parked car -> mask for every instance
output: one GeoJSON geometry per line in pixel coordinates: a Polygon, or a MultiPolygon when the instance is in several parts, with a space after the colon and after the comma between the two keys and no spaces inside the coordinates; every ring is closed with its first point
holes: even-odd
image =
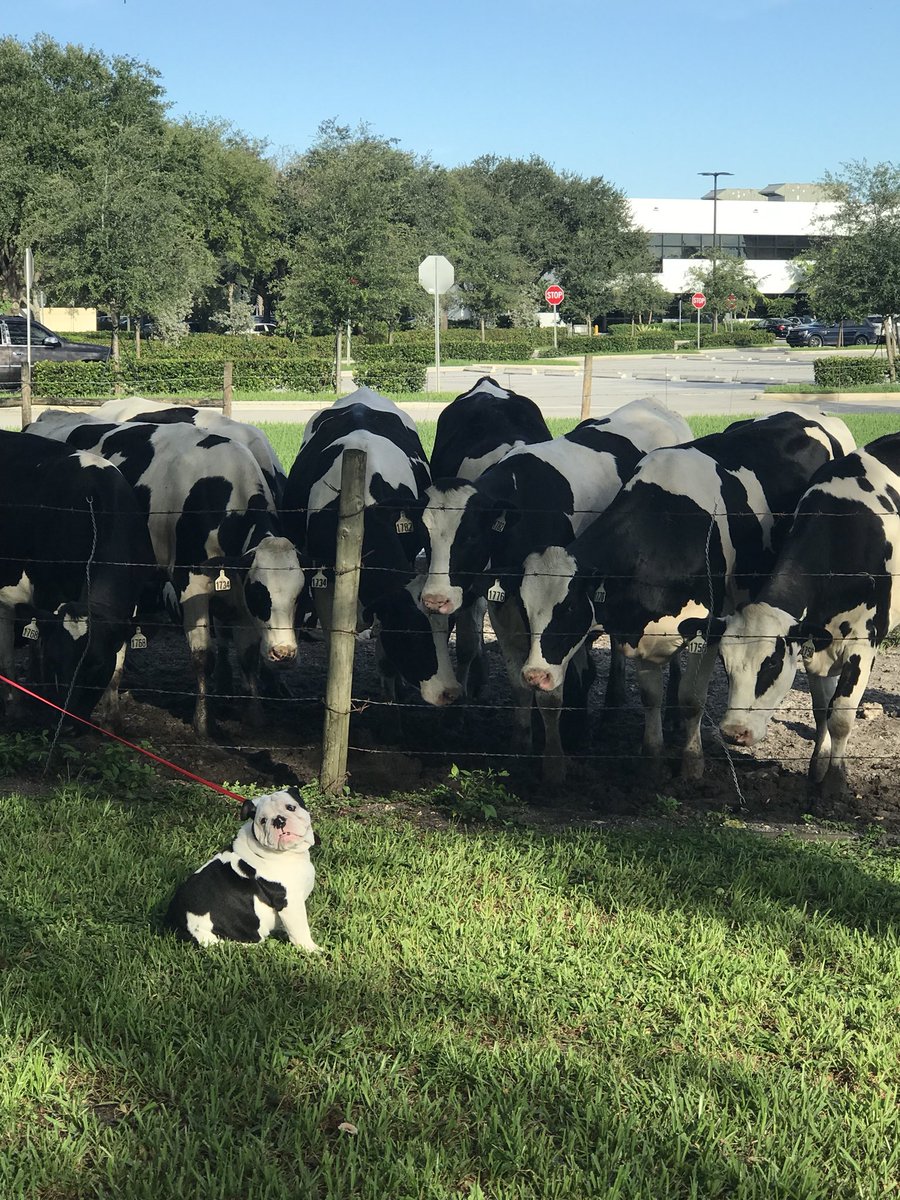
{"type": "Polygon", "coordinates": [[[837,346],[841,337],[844,345],[859,345],[874,344],[880,340],[880,326],[867,318],[861,321],[825,322],[819,321],[806,325],[800,325],[788,330],[786,337],[788,345],[813,347],[828,346],[837,346]]]}
{"type": "Polygon", "coordinates": [[[274,335],[277,330],[277,324],[274,320],[260,319],[256,319],[252,324],[248,332],[259,335],[268,336],[274,335]]]}
{"type": "MultiPolygon", "coordinates": [[[[63,338],[38,322],[31,320],[31,330],[32,362],[45,361],[106,361],[110,356],[110,347],[99,344],[73,342],[63,338]]],[[[20,385],[22,365],[27,361],[27,319],[23,316],[7,315],[0,317],[0,387],[15,388],[20,385]]]]}

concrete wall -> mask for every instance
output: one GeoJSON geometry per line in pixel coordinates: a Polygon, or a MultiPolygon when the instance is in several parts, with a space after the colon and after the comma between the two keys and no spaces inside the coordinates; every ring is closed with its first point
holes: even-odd
{"type": "Polygon", "coordinates": [[[92,332],[97,330],[97,308],[65,307],[46,307],[35,312],[36,318],[56,333],[65,334],[84,332],[92,332]]]}

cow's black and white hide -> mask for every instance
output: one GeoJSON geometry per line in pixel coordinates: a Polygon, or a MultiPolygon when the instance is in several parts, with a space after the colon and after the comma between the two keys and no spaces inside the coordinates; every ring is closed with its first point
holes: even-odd
{"type": "Polygon", "coordinates": [[[475,479],[512,449],[535,443],[549,441],[552,437],[541,410],[534,401],[502,387],[492,378],[484,376],[469,391],[458,396],[438,416],[434,444],[431,456],[431,474],[433,479],[460,478],[471,481],[475,479]]]}
{"type": "Polygon", "coordinates": [[[109,721],[117,718],[118,680],[138,598],[154,567],[145,520],[132,488],[120,472],[102,458],[30,433],[0,432],[0,672],[14,680],[14,624],[17,611],[28,622],[28,637],[36,640],[47,697],[85,718],[106,690],[100,719],[109,721]]]}
{"type": "Polygon", "coordinates": [[[853,449],[853,439],[842,422],[834,418],[785,412],[735,424],[724,431],[684,445],[652,451],[641,460],[631,478],[602,515],[555,558],[553,568],[559,580],[559,595],[546,631],[560,671],[599,622],[635,664],[645,716],[644,753],[656,759],[662,752],[663,669],[689,641],[688,665],[679,689],[679,707],[687,729],[681,769],[688,778],[702,774],[703,758],[699,726],[716,651],[695,635],[711,617],[734,612],[740,603],[754,597],[768,577],[797,502],[819,466],[853,449]]]}
{"type": "MultiPolygon", "coordinates": [[[[460,395],[439,414],[431,460],[431,477],[439,483],[444,479],[475,480],[513,449],[551,440],[552,436],[540,409],[532,400],[502,387],[492,378],[484,376],[467,392],[460,395]]],[[[454,615],[457,675],[467,695],[477,698],[485,684],[488,675],[483,643],[483,630],[486,602],[483,597],[468,595],[454,615]]]]}
{"type": "MultiPolygon", "coordinates": [[[[521,585],[528,566],[532,582],[556,568],[547,564],[554,548],[565,547],[614,497],[646,449],[670,444],[691,433],[683,419],[652,399],[632,402],[601,420],[587,420],[563,437],[513,450],[471,484],[461,479],[432,484],[423,516],[427,536],[428,574],[423,587],[423,604],[430,612],[454,613],[474,595],[487,594],[490,614],[513,691],[521,740],[529,734],[531,703],[536,702],[544,721],[544,776],[550,783],[564,776],[564,749],[560,738],[559,715],[565,674],[586,681],[589,647],[582,644],[551,682],[542,667],[530,619],[542,620],[542,608],[534,586],[528,594],[530,613],[521,585]]],[[[611,679],[612,696],[622,687],[615,673],[611,679]]],[[[578,705],[587,703],[587,691],[582,691],[578,705]]]]}
{"type": "Polygon", "coordinates": [[[318,618],[326,634],[330,632],[342,457],[346,448],[366,451],[364,527],[359,592],[360,623],[376,619],[376,633],[381,630],[376,653],[388,696],[394,695],[397,675],[419,690],[428,703],[443,705],[457,698],[460,690],[448,665],[446,622],[432,621],[416,606],[408,587],[415,585],[415,561],[422,545],[421,498],[429,481],[428,466],[414,422],[391,401],[365,387],[317,413],[308,424],[300,450],[289,475],[282,508],[285,524],[307,563],[318,618]],[[443,648],[438,659],[438,644],[443,640],[443,648]]]}
{"type": "Polygon", "coordinates": [[[286,480],[286,475],[277,454],[265,434],[256,426],[224,416],[218,409],[186,405],[173,405],[138,397],[129,397],[111,400],[100,406],[90,415],[93,419],[117,423],[139,421],[152,424],[185,423],[223,435],[245,446],[257,461],[277,503],[280,499],[286,480]]]}
{"type": "Polygon", "coordinates": [[[295,609],[305,581],[297,551],[280,527],[272,493],[254,457],[244,446],[218,434],[183,424],[105,423],[66,413],[46,411],[31,428],[80,448],[91,449],[116,465],[133,487],[145,514],[156,562],[171,587],[187,640],[198,686],[193,725],[202,737],[208,733],[208,688],[215,657],[214,597],[220,623],[227,626],[251,695],[251,714],[259,720],[259,676],[261,665],[285,666],[296,659],[295,609]]]}
{"type": "Polygon", "coordinates": [[[728,709],[720,725],[725,738],[738,745],[751,746],[765,738],[769,720],[790,691],[799,661],[804,662],[812,697],[817,734],[809,772],[813,783],[841,788],[846,750],[858,707],[866,688],[879,644],[900,620],[900,434],[891,434],[820,469],[800,501],[792,525],[771,576],[753,601],[733,615],[711,624],[709,641],[717,640],[729,680],[728,709]]]}

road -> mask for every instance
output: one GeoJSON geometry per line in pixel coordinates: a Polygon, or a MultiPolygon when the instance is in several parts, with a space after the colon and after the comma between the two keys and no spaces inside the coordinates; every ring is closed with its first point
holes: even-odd
{"type": "MultiPolygon", "coordinates": [[[[758,414],[783,408],[786,402],[778,397],[762,395],[768,384],[812,383],[813,355],[791,354],[785,347],[772,347],[707,351],[685,356],[663,353],[648,355],[599,355],[594,357],[591,414],[600,417],[630,400],[648,396],[657,397],[685,416],[700,414],[758,414]]],[[[530,397],[551,417],[578,417],[581,408],[582,366],[502,365],[487,363],[472,366],[440,369],[440,389],[458,394],[470,389],[479,376],[490,373],[500,384],[530,397]]],[[[250,421],[305,421],[320,405],[287,401],[242,401],[235,404],[236,414],[250,421]]],[[[870,402],[862,395],[856,400],[842,404],[829,402],[829,412],[895,412],[900,422],[900,394],[896,402],[870,402]]],[[[440,404],[424,402],[404,406],[415,419],[435,419],[441,408],[440,404]]],[[[19,408],[0,409],[0,427],[19,428],[19,408]]],[[[427,387],[436,391],[435,369],[429,368],[427,387]]],[[[343,383],[346,392],[354,389],[351,374],[345,373],[343,383]]],[[[858,355],[874,353],[869,349],[843,352],[858,355]]],[[[815,397],[804,403],[816,406],[815,397]]]]}

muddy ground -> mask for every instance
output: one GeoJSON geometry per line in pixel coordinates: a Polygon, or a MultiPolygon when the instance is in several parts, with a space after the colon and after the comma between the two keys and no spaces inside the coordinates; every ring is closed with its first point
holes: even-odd
{"type": "MultiPolygon", "coordinates": [[[[712,679],[705,736],[707,771],[700,783],[677,778],[677,753],[655,778],[639,757],[642,719],[637,689],[630,677],[628,705],[615,716],[602,711],[609,650],[601,638],[594,651],[599,676],[591,694],[587,737],[571,757],[566,786],[552,792],[541,783],[540,758],[512,755],[513,726],[509,691],[496,643],[487,643],[491,682],[479,703],[438,711],[410,698],[409,705],[385,705],[381,699],[371,641],[358,642],[350,741],[350,784],[354,792],[377,799],[414,791],[425,796],[446,783],[452,763],[469,770],[509,771],[505,785],[531,807],[577,818],[705,813],[733,814],[749,820],[795,822],[808,813],[839,822],[876,822],[889,834],[900,835],[900,649],[885,650],[878,658],[849,748],[849,789],[841,796],[812,793],[805,777],[813,739],[812,713],[802,671],[784,708],[772,722],[767,740],[754,750],[727,750],[715,732],[727,695],[721,664],[712,679]]],[[[308,779],[318,773],[325,683],[325,649],[319,638],[302,642],[297,663],[277,676],[275,694],[265,699],[262,726],[253,727],[246,699],[236,696],[215,702],[215,734],[201,743],[192,731],[193,683],[183,636],[173,627],[157,630],[147,650],[129,653],[124,684],[129,693],[121,733],[134,740],[146,740],[158,753],[218,782],[275,784],[308,779]]],[[[96,735],[88,733],[80,741],[89,744],[96,735]]]]}

